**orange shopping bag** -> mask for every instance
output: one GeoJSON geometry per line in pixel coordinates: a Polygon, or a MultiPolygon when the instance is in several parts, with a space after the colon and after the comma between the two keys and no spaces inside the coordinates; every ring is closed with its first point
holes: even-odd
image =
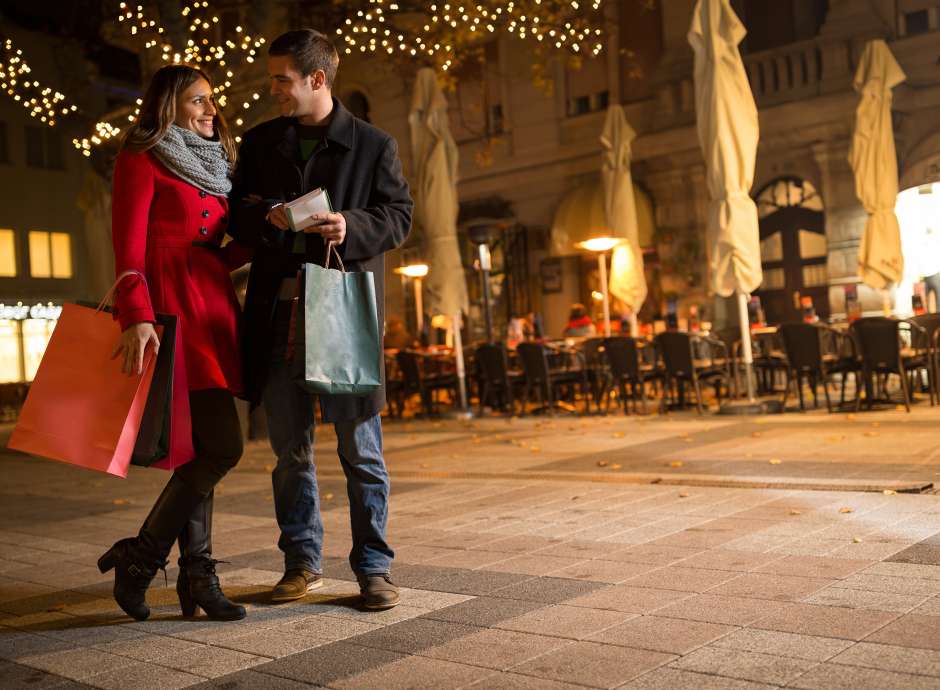
{"type": "MultiPolygon", "coordinates": [[[[120,328],[108,312],[66,303],[54,330],[8,444],[9,448],[126,478],[153,377],[155,359],[151,347],[145,353],[143,375],[130,377],[122,373],[120,359],[110,359],[121,333],[120,328]]],[[[101,305],[109,301],[114,291],[113,287],[101,305]]],[[[162,339],[162,327],[157,325],[157,336],[162,339]]]]}

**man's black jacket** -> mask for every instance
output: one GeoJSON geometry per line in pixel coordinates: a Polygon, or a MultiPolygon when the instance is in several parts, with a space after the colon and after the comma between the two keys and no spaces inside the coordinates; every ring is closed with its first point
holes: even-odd
{"type": "MultiPolygon", "coordinates": [[[[288,201],[319,187],[327,188],[333,208],[346,218],[346,238],[338,248],[347,270],[374,272],[380,332],[384,319],[384,253],[401,245],[410,231],[413,205],[393,137],[354,116],[334,97],[332,115],[324,137],[305,164],[301,159],[296,119],[281,117],[258,125],[243,135],[231,198],[232,234],[240,243],[254,249],[247,290],[243,328],[243,365],[246,396],[255,406],[260,402],[271,359],[274,311],[282,278],[294,276],[303,262],[323,264],[325,244],[317,233],[306,236],[306,254],[293,254],[294,233],[281,231],[264,220],[273,203],[288,201]]],[[[385,387],[369,396],[320,396],[323,420],[333,422],[376,415],[385,406],[385,387]]]]}

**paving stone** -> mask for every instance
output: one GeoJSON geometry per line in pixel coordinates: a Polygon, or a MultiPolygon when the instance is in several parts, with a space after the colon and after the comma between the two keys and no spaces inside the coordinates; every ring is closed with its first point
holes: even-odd
{"type": "Polygon", "coordinates": [[[929,649],[940,651],[940,628],[936,617],[910,614],[901,617],[866,637],[865,641],[908,647],[929,649]]]}
{"type": "Polygon", "coordinates": [[[815,662],[789,657],[713,647],[706,647],[692,652],[673,663],[671,667],[697,672],[772,684],[783,685],[796,678],[814,666],[815,662]]]}
{"type": "Polygon", "coordinates": [[[562,605],[555,605],[537,609],[526,614],[497,623],[494,627],[536,634],[573,639],[583,639],[603,629],[622,623],[635,615],[621,612],[562,605]]]}
{"type": "Polygon", "coordinates": [[[806,556],[785,556],[778,559],[772,560],[755,568],[755,572],[804,577],[838,579],[847,577],[872,565],[873,561],[841,558],[806,556]]]}
{"type": "Polygon", "coordinates": [[[779,604],[777,610],[767,612],[756,621],[751,623],[751,627],[793,633],[845,639],[859,641],[899,617],[896,613],[872,610],[855,609],[799,603],[779,604]]]}
{"type": "Polygon", "coordinates": [[[523,600],[501,599],[490,597],[478,597],[478,598],[449,607],[428,612],[420,618],[432,619],[482,627],[488,627],[500,622],[526,613],[545,606],[536,602],[523,600]]]}
{"type": "Polygon", "coordinates": [[[642,616],[606,629],[590,637],[590,641],[682,655],[734,631],[735,627],[703,622],[651,616],[642,616]]]}
{"type": "Polygon", "coordinates": [[[620,690],[769,690],[778,686],[737,679],[686,671],[668,667],[660,667],[622,686],[620,690]]]}
{"type": "Polygon", "coordinates": [[[210,678],[221,676],[268,662],[269,658],[243,652],[239,650],[210,646],[203,649],[183,653],[160,659],[159,663],[181,671],[210,678]]]}
{"type": "Polygon", "coordinates": [[[683,567],[679,566],[669,566],[664,568],[653,570],[628,580],[625,584],[636,587],[648,587],[660,589],[668,589],[696,593],[701,593],[738,576],[737,573],[724,571],[683,567]]]}
{"type": "Polygon", "coordinates": [[[658,566],[666,566],[681,561],[704,551],[704,549],[662,545],[640,544],[613,551],[605,556],[606,559],[647,564],[658,566]]]}
{"type": "Polygon", "coordinates": [[[5,661],[1,661],[0,666],[0,682],[5,690],[24,690],[28,688],[32,689],[45,690],[52,688],[61,689],[66,682],[81,686],[80,684],[69,681],[61,676],[49,673],[45,671],[27,666],[5,661]]]}
{"type": "Polygon", "coordinates": [[[383,624],[371,622],[367,618],[359,619],[354,619],[325,615],[312,615],[292,620],[276,625],[268,630],[306,636],[312,639],[334,641],[366,633],[381,628],[383,624]]]}
{"type": "Polygon", "coordinates": [[[145,635],[144,637],[99,644],[96,648],[107,653],[147,662],[155,661],[165,658],[205,649],[206,645],[190,641],[162,635],[145,635]]]}
{"type": "Polygon", "coordinates": [[[875,574],[862,573],[851,576],[839,581],[835,586],[846,588],[906,595],[926,597],[940,595],[940,580],[933,580],[916,578],[887,576],[875,574]]]}
{"type": "Polygon", "coordinates": [[[608,583],[614,584],[619,583],[653,570],[655,566],[647,564],[601,560],[588,560],[552,572],[553,577],[557,577],[608,583]]]}
{"type": "Polygon", "coordinates": [[[364,673],[332,683],[331,688],[355,690],[449,690],[462,687],[488,673],[477,667],[441,660],[412,656],[364,673]]]}
{"type": "Polygon", "coordinates": [[[789,687],[805,690],[859,690],[860,688],[878,690],[937,690],[937,678],[896,673],[886,671],[848,666],[832,663],[825,663],[817,666],[793,681],[789,687]]]}
{"type": "Polygon", "coordinates": [[[539,602],[545,604],[561,603],[603,587],[604,583],[548,577],[542,577],[528,580],[493,591],[492,596],[513,599],[518,599],[539,602]]]}
{"type": "Polygon", "coordinates": [[[940,566],[889,562],[882,562],[872,566],[864,571],[867,573],[898,577],[910,577],[934,580],[940,580],[940,566]]]}
{"type": "Polygon", "coordinates": [[[285,678],[259,673],[253,670],[245,670],[199,683],[198,685],[191,686],[191,690],[207,690],[211,689],[226,690],[308,690],[319,687],[285,678]]]}
{"type": "Polygon", "coordinates": [[[82,680],[97,674],[133,664],[133,660],[90,648],[81,648],[24,657],[18,660],[19,663],[43,670],[63,677],[75,680],[82,680]]]}
{"type": "Polygon", "coordinates": [[[454,661],[497,670],[506,670],[525,661],[569,644],[568,640],[501,629],[485,629],[424,650],[421,654],[434,658],[454,661]]]}
{"type": "Polygon", "coordinates": [[[912,613],[926,615],[940,616],[940,597],[934,597],[929,599],[912,611],[912,613]]]}
{"type": "Polygon", "coordinates": [[[749,628],[743,628],[735,631],[713,642],[711,646],[738,650],[771,653],[778,656],[792,657],[812,661],[824,661],[838,654],[852,645],[850,641],[840,639],[749,628]]]}
{"type": "Polygon", "coordinates": [[[130,688],[137,690],[173,690],[192,686],[202,682],[205,678],[166,667],[144,662],[133,662],[129,665],[98,674],[87,680],[96,687],[108,690],[126,690],[130,688]]]}
{"type": "Polygon", "coordinates": [[[607,609],[629,613],[648,613],[693,596],[691,593],[674,590],[657,589],[624,585],[608,586],[567,601],[566,605],[600,609],[607,609]]]}
{"type": "Polygon", "coordinates": [[[757,553],[745,551],[737,551],[719,548],[701,552],[680,561],[684,567],[741,572],[758,571],[761,566],[780,559],[778,554],[757,553]]]}
{"type": "Polygon", "coordinates": [[[331,685],[340,680],[393,662],[405,657],[401,654],[354,644],[347,641],[338,641],[254,667],[254,671],[317,685],[331,685]]]}
{"type": "Polygon", "coordinates": [[[798,601],[832,584],[834,580],[761,573],[745,573],[731,580],[710,589],[709,594],[718,595],[744,597],[782,601],[798,601]]]}
{"type": "Polygon", "coordinates": [[[778,607],[782,606],[782,602],[705,594],[698,594],[656,610],[656,615],[660,616],[739,626],[747,625],[771,613],[778,607]]]}
{"type": "Polygon", "coordinates": [[[507,672],[494,673],[466,687],[475,690],[583,690],[584,686],[565,683],[507,672]]]}
{"type": "Polygon", "coordinates": [[[925,601],[927,597],[922,595],[907,595],[851,589],[847,589],[839,587],[829,587],[801,599],[806,603],[838,607],[845,607],[855,609],[865,609],[903,613],[910,611],[917,606],[925,601]]]}
{"type": "Polygon", "coordinates": [[[673,660],[675,656],[651,651],[620,647],[589,642],[576,642],[513,668],[514,672],[558,681],[575,683],[602,688],[615,688],[647,671],[673,660]]]}
{"type": "Polygon", "coordinates": [[[897,672],[940,677],[940,652],[927,649],[916,649],[891,645],[862,642],[853,646],[830,660],[834,663],[865,667],[897,672]]]}
{"type": "Polygon", "coordinates": [[[488,595],[501,588],[516,584],[532,579],[529,575],[510,573],[499,573],[482,570],[478,571],[466,571],[432,580],[426,584],[425,589],[475,596],[488,595]]]}
{"type": "Polygon", "coordinates": [[[415,654],[458,638],[466,637],[480,631],[479,627],[464,625],[425,618],[420,618],[388,626],[363,634],[357,635],[354,640],[356,644],[409,654],[415,654]]]}
{"type": "Polygon", "coordinates": [[[546,575],[583,562],[582,558],[561,558],[542,555],[527,555],[516,556],[488,565],[487,570],[495,572],[503,572],[529,575],[535,577],[546,575]]]}
{"type": "Polygon", "coordinates": [[[255,656],[265,657],[272,659],[282,658],[332,642],[343,638],[320,638],[313,636],[287,632],[274,628],[269,628],[249,633],[214,641],[215,646],[236,651],[255,656]]]}

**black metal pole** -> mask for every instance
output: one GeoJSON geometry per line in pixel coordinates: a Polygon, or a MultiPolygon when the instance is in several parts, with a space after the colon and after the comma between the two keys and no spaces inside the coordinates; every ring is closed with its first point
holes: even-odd
{"type": "Polygon", "coordinates": [[[484,311],[486,335],[486,339],[488,343],[493,343],[493,332],[489,276],[491,265],[490,253],[488,247],[485,243],[478,244],[479,258],[479,263],[481,274],[483,298],[484,300],[484,311]]]}

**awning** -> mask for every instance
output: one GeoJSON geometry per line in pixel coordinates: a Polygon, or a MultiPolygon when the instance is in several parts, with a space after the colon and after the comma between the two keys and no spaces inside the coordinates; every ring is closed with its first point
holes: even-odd
{"type": "MultiPolygon", "coordinates": [[[[575,244],[592,237],[611,236],[606,220],[603,183],[599,180],[582,185],[569,191],[560,203],[555,213],[551,230],[550,254],[557,257],[581,255],[583,251],[578,249],[575,244]]],[[[654,245],[654,231],[655,225],[652,202],[649,197],[635,182],[633,186],[636,203],[639,233],[639,243],[642,249],[654,245]]]]}

